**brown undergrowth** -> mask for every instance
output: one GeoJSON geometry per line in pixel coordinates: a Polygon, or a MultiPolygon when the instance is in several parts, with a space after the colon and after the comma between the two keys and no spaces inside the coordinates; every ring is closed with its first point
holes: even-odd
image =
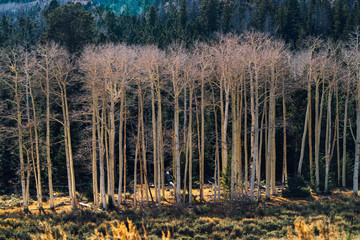
{"type": "MultiPolygon", "coordinates": [[[[120,224],[117,220],[111,221],[113,222],[102,223],[99,227],[95,229],[93,234],[87,239],[92,240],[108,240],[112,239],[127,240],[143,240],[141,239],[149,240],[150,238],[143,224],[143,239],[140,234],[137,230],[136,227],[131,220],[127,219],[127,225],[123,220],[120,224]],[[98,229],[102,229],[101,231],[98,229]]],[[[66,233],[60,228],[55,231],[54,232],[48,224],[44,222],[45,232],[39,236],[34,237],[33,239],[52,240],[67,240],[66,233]]],[[[162,240],[171,240],[171,235],[169,229],[166,234],[162,231],[162,240]]]]}
{"type": "Polygon", "coordinates": [[[294,229],[290,226],[287,227],[287,238],[290,240],[335,240],[346,239],[347,235],[344,230],[344,229],[340,227],[336,224],[331,223],[330,219],[326,217],[323,219],[315,220],[311,216],[307,222],[303,217],[298,217],[294,222],[294,229]]]}
{"type": "MultiPolygon", "coordinates": [[[[104,211],[93,207],[71,211],[67,210],[69,206],[60,204],[55,213],[46,209],[46,214],[39,215],[33,204],[30,209],[33,214],[24,214],[15,196],[11,197],[0,197],[0,213],[0,240],[17,239],[27,240],[38,239],[62,239],[71,240],[94,239],[140,239],[169,239],[233,239],[255,240],[266,239],[327,239],[356,239],[360,234],[360,198],[352,196],[349,191],[342,190],[327,196],[314,196],[310,198],[296,199],[289,199],[276,195],[269,200],[264,198],[258,203],[222,201],[219,205],[209,202],[184,205],[180,208],[174,207],[169,196],[169,204],[158,207],[153,204],[144,204],[142,208],[132,209],[131,205],[120,210],[104,211]]],[[[65,197],[60,197],[55,200],[56,204],[69,202],[65,197]]],[[[45,202],[45,208],[49,202],[45,202]]]]}

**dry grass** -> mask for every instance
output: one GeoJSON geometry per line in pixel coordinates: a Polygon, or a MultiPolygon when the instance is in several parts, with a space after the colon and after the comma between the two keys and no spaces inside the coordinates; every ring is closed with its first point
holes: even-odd
{"type": "MultiPolygon", "coordinates": [[[[255,204],[222,202],[221,204],[212,204],[211,188],[206,188],[205,193],[205,203],[179,209],[173,206],[175,200],[171,190],[166,192],[167,199],[162,202],[163,206],[158,209],[154,203],[144,204],[142,208],[132,209],[132,196],[128,194],[127,203],[122,210],[115,210],[107,212],[96,210],[95,206],[72,212],[70,208],[68,197],[61,196],[55,197],[55,204],[62,204],[56,208],[56,214],[49,209],[49,202],[44,203],[46,215],[39,216],[35,200],[30,207],[31,214],[25,215],[21,206],[18,206],[15,196],[5,202],[12,207],[0,210],[0,239],[105,239],[179,239],[183,238],[188,239],[278,239],[282,238],[295,239],[346,239],[346,233],[354,240],[360,233],[360,200],[352,195],[350,191],[339,191],[329,196],[315,196],[311,198],[297,199],[287,199],[278,195],[272,196],[270,200],[263,201],[255,204]],[[13,199],[17,204],[10,204],[13,199]]],[[[9,198],[0,196],[0,200],[9,198]]]]}
{"type": "Polygon", "coordinates": [[[45,228],[45,233],[41,234],[40,235],[40,236],[33,237],[34,240],[39,238],[43,240],[67,240],[67,236],[65,232],[64,232],[62,228],[58,227],[56,233],[48,223],[45,222],[40,225],[43,225],[45,228]]]}
{"type": "Polygon", "coordinates": [[[289,240],[335,240],[346,239],[346,234],[343,229],[342,229],[336,224],[331,223],[330,219],[326,218],[324,219],[314,220],[311,216],[307,222],[304,218],[300,217],[294,221],[294,232],[293,234],[292,227],[288,226],[287,236],[289,240]]]}
{"type": "MultiPolygon", "coordinates": [[[[111,224],[110,229],[106,226],[105,227],[105,234],[100,232],[96,229],[95,228],[95,233],[88,239],[93,240],[110,239],[110,236],[112,235],[114,239],[129,240],[141,240],[141,237],[135,226],[132,222],[131,220],[127,219],[128,226],[126,226],[126,224],[123,220],[120,224],[116,220],[115,224],[111,224]],[[109,234],[110,230],[112,234],[109,234]]],[[[145,233],[144,235],[146,240],[147,238],[147,234],[145,233]]]]}
{"type": "MultiPolygon", "coordinates": [[[[307,204],[313,202],[314,200],[319,201],[323,200],[334,201],[339,198],[355,198],[351,190],[347,190],[343,191],[336,191],[330,196],[318,196],[313,194],[311,198],[299,199],[290,199],[284,198],[279,194],[273,195],[265,204],[268,206],[279,206],[285,204],[307,204]]],[[[5,201],[0,201],[0,214],[5,213],[11,213],[22,212],[23,209],[20,203],[12,204],[13,198],[5,201]],[[10,207],[2,207],[4,206],[12,206],[10,207]]],[[[60,196],[54,198],[54,203],[56,207],[56,212],[60,213],[63,212],[71,212],[70,200],[68,196],[60,196]]],[[[161,202],[162,206],[172,206],[175,202],[174,189],[167,189],[165,192],[165,198],[161,202]]],[[[213,189],[211,186],[207,186],[204,190],[204,203],[213,203],[213,189]]],[[[131,207],[133,203],[133,195],[127,194],[124,206],[131,207]]],[[[32,212],[37,213],[38,209],[36,201],[32,201],[28,208],[32,212]]],[[[194,189],[193,194],[195,199],[195,203],[200,202],[199,195],[199,189],[194,189]]],[[[51,212],[50,205],[49,201],[43,202],[43,207],[46,212],[51,212]]],[[[261,192],[261,198],[265,200],[265,193],[263,189],[261,192]]],[[[155,189],[151,187],[152,196],[155,196],[155,189]]],[[[140,195],[141,194],[137,194],[137,199],[140,204],[140,195]]],[[[279,186],[278,185],[279,193],[283,187],[279,186]]],[[[117,199],[117,194],[115,194],[115,199],[117,199]]],[[[138,186],[139,192],[140,193],[140,186],[138,186]]],[[[92,203],[88,203],[88,204],[92,205],[92,203]]]]}
{"type": "MultiPolygon", "coordinates": [[[[127,219],[127,225],[123,220],[120,224],[117,220],[114,221],[101,224],[88,239],[91,240],[108,240],[112,239],[127,240],[143,240],[141,239],[149,240],[148,234],[144,226],[143,227],[144,233],[142,238],[140,234],[137,230],[136,227],[131,220],[127,219]],[[98,231],[99,227],[105,229],[105,232],[98,231]],[[110,226],[107,225],[110,223],[110,226]]],[[[39,227],[45,227],[45,233],[33,237],[34,240],[38,239],[47,240],[67,240],[66,234],[61,228],[56,232],[52,231],[50,225],[45,222],[41,223],[39,227]]],[[[169,229],[166,234],[162,231],[162,240],[171,240],[171,235],[169,229]]]]}

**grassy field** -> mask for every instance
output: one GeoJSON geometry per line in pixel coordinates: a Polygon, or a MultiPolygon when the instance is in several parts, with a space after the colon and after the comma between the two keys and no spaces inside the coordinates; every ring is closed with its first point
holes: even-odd
{"type": "Polygon", "coordinates": [[[61,204],[54,213],[45,207],[46,214],[39,215],[34,202],[30,209],[32,213],[25,215],[21,208],[21,201],[15,196],[0,196],[0,239],[118,239],[125,234],[134,237],[130,239],[159,239],[282,239],[359,239],[360,233],[360,198],[352,196],[350,191],[335,191],[331,196],[314,196],[304,199],[286,199],[279,196],[275,196],[269,200],[256,203],[234,203],[224,202],[220,204],[206,203],[199,203],[191,207],[176,208],[170,204],[164,205],[161,209],[151,204],[135,210],[130,207],[119,210],[115,210],[106,212],[94,209],[80,209],[74,212],[70,212],[67,197],[56,197],[56,204],[61,204]]]}

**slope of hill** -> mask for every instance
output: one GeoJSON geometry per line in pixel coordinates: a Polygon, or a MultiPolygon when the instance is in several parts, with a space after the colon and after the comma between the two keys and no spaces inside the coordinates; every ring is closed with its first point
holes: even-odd
{"type": "MultiPolygon", "coordinates": [[[[65,4],[68,2],[78,2],[85,5],[88,4],[96,6],[103,6],[109,9],[118,14],[135,15],[144,13],[156,0],[58,0],[59,4],[65,4]]],[[[52,0],[0,0],[0,13],[17,12],[15,11],[29,9],[37,5],[42,8],[49,4],[52,0]]]]}

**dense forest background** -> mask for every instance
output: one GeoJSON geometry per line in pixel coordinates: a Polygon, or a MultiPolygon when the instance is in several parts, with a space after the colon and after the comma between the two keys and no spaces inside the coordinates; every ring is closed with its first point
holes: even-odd
{"type": "MultiPolygon", "coordinates": [[[[192,51],[199,41],[211,44],[221,39],[220,34],[239,34],[249,31],[257,31],[266,33],[275,38],[284,40],[290,50],[296,53],[309,46],[305,40],[310,37],[332,41],[333,46],[349,39],[349,33],[354,32],[360,23],[360,2],[340,0],[331,1],[313,0],[269,0],[249,1],[189,0],[148,2],[118,9],[115,3],[101,4],[90,2],[60,4],[54,0],[49,3],[25,1],[11,1],[10,8],[7,1],[0,3],[0,10],[3,14],[0,23],[0,46],[5,52],[20,46],[27,51],[31,51],[38,44],[54,41],[67,49],[76,65],[77,59],[82,56],[84,47],[90,44],[99,44],[154,45],[165,51],[171,43],[182,43],[185,49],[192,51]]],[[[68,88],[68,96],[71,120],[71,137],[77,190],[92,193],[91,146],[91,117],[86,114],[89,109],[85,97],[88,93],[85,84],[79,80],[85,76],[79,70],[75,70],[74,77],[68,88]]],[[[1,119],[0,172],[0,193],[21,192],[17,135],[11,129],[16,127],[16,121],[9,120],[5,113],[11,109],[9,101],[13,95],[4,82],[0,82],[3,115],[1,119]]],[[[294,176],[298,170],[299,161],[307,104],[307,90],[304,85],[292,86],[298,77],[289,73],[287,82],[286,95],[287,113],[287,173],[294,176]]],[[[64,127],[56,121],[51,121],[51,155],[53,174],[54,191],[68,191],[63,135],[64,127]]],[[[162,93],[163,101],[164,154],[164,169],[173,175],[173,158],[172,137],[174,113],[172,95],[165,90],[172,88],[165,83],[162,93]]],[[[213,182],[215,162],[215,119],[209,96],[204,118],[207,143],[204,148],[204,182],[213,182]]],[[[127,158],[129,162],[127,173],[129,178],[133,177],[133,161],[136,151],[136,128],[139,108],[137,94],[133,92],[128,95],[127,137],[128,145],[127,158]]],[[[282,98],[278,97],[275,104],[277,137],[276,146],[276,159],[283,159],[283,141],[282,98]]],[[[347,186],[352,185],[353,166],[355,144],[349,133],[347,145],[349,158],[347,172],[342,174],[346,178],[347,186]]],[[[330,167],[330,177],[331,187],[344,185],[340,182],[339,161],[332,160],[330,167]]],[[[147,139],[151,139],[151,115],[150,106],[145,107],[144,116],[147,139]]],[[[38,87],[35,105],[38,106],[39,115],[44,116],[46,109],[43,103],[45,96],[41,94],[41,86],[38,87]]],[[[309,151],[305,145],[303,174],[310,183],[309,151]]],[[[41,165],[42,185],[47,186],[47,176],[45,154],[41,154],[41,165]]],[[[321,137],[321,169],[325,170],[326,142],[324,133],[321,137]]],[[[283,160],[276,162],[276,180],[283,181],[283,160]]],[[[350,101],[348,114],[355,127],[355,115],[356,101],[350,101]]],[[[346,100],[346,87],[342,87],[336,103],[343,107],[346,100]]],[[[40,121],[39,126],[40,144],[45,142],[45,123],[40,121]]],[[[51,107],[54,115],[61,115],[61,106],[55,100],[51,107]]],[[[199,165],[194,163],[194,181],[199,183],[199,165]]],[[[200,152],[194,150],[194,162],[199,161],[200,152]]],[[[342,54],[336,49],[331,57],[335,59],[342,54]]],[[[336,116],[337,121],[344,118],[344,112],[340,110],[340,115],[336,116]]],[[[185,158],[182,153],[181,160],[182,169],[185,164],[185,158]]],[[[340,147],[333,152],[340,158],[340,147]]],[[[232,138],[228,135],[228,146],[232,146],[232,138]]],[[[327,129],[325,118],[320,128],[327,129]]],[[[322,49],[316,47],[315,52],[330,51],[322,49]]],[[[186,122],[185,115],[180,114],[181,121],[186,122]]],[[[26,107],[23,108],[24,119],[26,123],[26,107]]],[[[206,91],[210,97],[211,89],[208,85],[206,91]]],[[[118,158],[116,158],[114,169],[118,168],[118,158]]],[[[35,186],[31,184],[32,192],[35,196],[35,186]]],[[[230,134],[232,126],[231,120],[228,130],[230,134]]],[[[250,123],[251,115],[245,115],[250,123]]],[[[198,132],[194,131],[194,139],[198,136],[198,132]]],[[[250,130],[245,134],[250,139],[250,130]]],[[[117,141],[115,149],[120,149],[117,141]]],[[[325,98],[324,109],[328,102],[325,98]]],[[[340,122],[341,130],[344,123],[340,122]]],[[[261,178],[266,177],[264,172],[261,178]]]]}
{"type": "MultiPolygon", "coordinates": [[[[274,36],[282,38],[296,47],[308,36],[319,36],[336,40],[344,40],[348,35],[360,22],[359,2],[350,0],[323,1],[291,0],[282,1],[273,0],[246,1],[192,0],[168,1],[161,0],[159,1],[103,1],[99,2],[85,1],[80,1],[84,10],[81,14],[89,14],[91,23],[87,26],[93,31],[89,32],[88,40],[96,43],[107,42],[125,42],[129,44],[155,44],[162,48],[174,41],[183,41],[190,44],[196,40],[207,40],[212,38],[216,32],[226,33],[230,32],[239,33],[252,29],[269,33],[274,36]]],[[[21,1],[1,2],[0,10],[3,14],[1,24],[1,45],[8,46],[19,43],[33,44],[40,39],[43,39],[48,27],[58,21],[76,21],[68,17],[58,15],[52,19],[45,20],[60,3],[41,1],[21,1]]]]}

